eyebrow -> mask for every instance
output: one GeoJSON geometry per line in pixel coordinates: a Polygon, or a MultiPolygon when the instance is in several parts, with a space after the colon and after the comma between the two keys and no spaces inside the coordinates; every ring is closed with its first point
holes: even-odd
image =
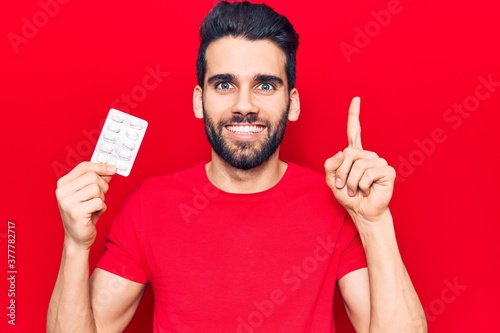
{"type": "MultiPolygon", "coordinates": [[[[256,82],[271,82],[277,85],[282,86],[284,85],[284,81],[279,77],[274,75],[264,74],[258,74],[254,76],[253,80],[256,82]]],[[[224,74],[217,74],[212,76],[207,79],[207,84],[211,84],[218,81],[222,81],[233,82],[237,80],[237,77],[233,74],[226,73],[224,74]]]]}
{"type": "Polygon", "coordinates": [[[274,75],[260,74],[259,74],[254,77],[254,81],[259,82],[271,82],[277,85],[281,86],[285,85],[284,84],[283,80],[279,77],[274,75]]]}
{"type": "Polygon", "coordinates": [[[236,76],[232,74],[217,74],[212,76],[207,80],[208,85],[209,84],[211,84],[216,81],[225,81],[232,82],[236,81],[236,76]]]}

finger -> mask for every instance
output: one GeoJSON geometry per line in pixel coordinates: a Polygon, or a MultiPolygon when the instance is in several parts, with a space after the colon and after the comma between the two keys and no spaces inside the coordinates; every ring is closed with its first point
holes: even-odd
{"type": "MultiPolygon", "coordinates": [[[[72,181],[61,186],[56,189],[56,196],[59,200],[74,193],[91,184],[97,184],[101,190],[105,193],[107,192],[109,187],[108,182],[95,172],[88,172],[73,180],[72,181]]],[[[109,177],[108,175],[104,177],[109,177]]]]}
{"type": "Polygon", "coordinates": [[[368,196],[373,184],[376,183],[383,185],[386,179],[387,181],[387,185],[391,184],[394,179],[396,174],[394,168],[388,165],[383,166],[371,168],[366,170],[359,182],[359,189],[362,191],[363,195],[368,196]]]}
{"type": "Polygon", "coordinates": [[[103,210],[105,210],[106,206],[104,202],[101,198],[93,198],[89,200],[84,202],[78,207],[78,211],[75,211],[74,216],[77,217],[85,217],[85,223],[92,215],[93,214],[102,214],[103,210]]]}
{"type": "Polygon", "coordinates": [[[348,194],[351,196],[355,196],[359,188],[363,194],[363,195],[367,196],[369,193],[369,188],[363,187],[360,186],[360,181],[366,174],[371,169],[381,167],[387,165],[387,162],[381,158],[375,159],[360,159],[355,161],[351,169],[347,180],[348,194]]]}
{"type": "Polygon", "coordinates": [[[338,188],[343,188],[347,180],[353,166],[354,162],[361,159],[376,159],[379,157],[376,153],[369,151],[365,151],[357,149],[351,148],[346,148],[343,153],[344,154],[344,158],[343,162],[336,172],[336,178],[337,178],[335,183],[338,188]]]}
{"type": "Polygon", "coordinates": [[[86,221],[91,220],[95,223],[101,214],[106,210],[106,206],[104,202],[105,198],[103,192],[96,190],[97,186],[94,184],[83,189],[73,196],[66,198],[59,203],[60,205],[61,213],[66,223],[72,221],[76,222],[79,221],[86,221]]]}
{"type": "Polygon", "coordinates": [[[106,181],[108,184],[112,179],[113,177],[111,176],[102,176],[102,179],[106,181]]]}
{"type": "MultiPolygon", "coordinates": [[[[97,184],[93,183],[88,185],[80,190],[74,193],[59,200],[59,204],[63,210],[69,212],[73,214],[79,212],[82,206],[81,204],[91,200],[95,198],[98,198],[104,201],[104,194],[100,188],[97,184]]],[[[87,211],[84,213],[92,213],[92,211],[87,211]]]]}
{"type": "Polygon", "coordinates": [[[361,136],[361,129],[359,117],[360,113],[360,97],[354,97],[351,102],[349,109],[348,119],[347,126],[347,131],[348,141],[349,147],[357,148],[358,149],[362,149],[361,136]]]}
{"type": "Polygon", "coordinates": [[[86,162],[82,162],[79,164],[67,174],[59,179],[57,183],[58,187],[66,184],[70,182],[84,174],[91,171],[103,176],[110,176],[115,174],[117,170],[113,165],[101,163],[86,162]]]}
{"type": "Polygon", "coordinates": [[[95,224],[99,218],[107,209],[107,204],[106,206],[105,202],[102,202],[102,208],[96,211],[92,217],[92,222],[95,224]]]}
{"type": "Polygon", "coordinates": [[[336,171],[339,168],[343,161],[344,157],[342,152],[338,152],[338,153],[326,160],[324,165],[326,174],[328,176],[335,177],[336,171]]]}
{"type": "Polygon", "coordinates": [[[101,189],[96,183],[92,183],[83,188],[75,193],[74,197],[74,201],[82,203],[91,200],[95,198],[100,198],[103,202],[105,199],[105,194],[101,189]]]}
{"type": "Polygon", "coordinates": [[[106,209],[107,208],[104,202],[104,201],[99,198],[94,198],[94,199],[87,201],[86,202],[82,204],[82,210],[90,215],[90,221],[95,224],[97,221],[100,215],[102,215],[106,209]]]}

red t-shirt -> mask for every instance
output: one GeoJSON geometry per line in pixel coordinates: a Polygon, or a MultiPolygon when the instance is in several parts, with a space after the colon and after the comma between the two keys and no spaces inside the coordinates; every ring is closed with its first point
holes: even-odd
{"type": "Polygon", "coordinates": [[[128,200],[114,222],[107,240],[105,253],[98,263],[98,267],[138,283],[151,283],[154,294],[154,333],[173,332],[231,332],[241,333],[262,332],[334,332],[333,315],[333,296],[337,281],[347,273],[366,266],[366,258],[357,230],[345,210],[336,200],[326,184],[325,176],[289,162],[287,170],[278,184],[266,191],[250,194],[235,194],[223,192],[212,185],[205,172],[205,164],[172,175],[153,178],[143,182],[140,187],[128,200]]]}

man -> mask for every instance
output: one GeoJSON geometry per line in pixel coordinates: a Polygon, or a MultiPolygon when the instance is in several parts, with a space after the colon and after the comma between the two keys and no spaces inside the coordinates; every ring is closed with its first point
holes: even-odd
{"type": "Polygon", "coordinates": [[[279,148],[287,121],[297,121],[300,111],[299,93],[295,87],[295,57],[299,39],[289,21],[265,5],[219,2],[205,19],[199,31],[202,37],[197,65],[198,83],[194,90],[193,104],[195,116],[204,119],[207,136],[212,147],[212,160],[176,174],[147,180],[129,199],[113,223],[103,256],[89,281],[88,255],[96,233],[95,223],[106,208],[104,197],[115,168],[106,164],[82,163],[58,181],[57,196],[65,231],[64,250],[59,274],[49,307],[47,328],[49,332],[120,332],[125,328],[135,312],[147,283],[151,283],[155,297],[154,332],[333,332],[333,294],[338,284],[350,318],[357,332],[426,332],[426,322],[421,305],[399,254],[388,204],[392,195],[395,171],[374,153],[362,149],[359,119],[359,98],[354,98],[350,106],[347,129],[349,146],[325,162],[326,178],[302,167],[279,160],[279,148]]]}

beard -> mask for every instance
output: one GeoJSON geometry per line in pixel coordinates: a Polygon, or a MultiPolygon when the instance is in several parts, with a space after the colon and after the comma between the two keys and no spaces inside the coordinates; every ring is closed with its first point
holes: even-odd
{"type": "Polygon", "coordinates": [[[203,109],[205,131],[209,142],[216,154],[229,164],[235,168],[244,170],[248,170],[256,167],[267,161],[276,151],[280,145],[283,139],[286,127],[290,105],[289,101],[280,119],[274,124],[267,120],[259,117],[254,113],[249,113],[245,115],[239,114],[234,114],[227,119],[223,119],[216,123],[209,117],[203,105],[203,109]],[[246,123],[251,124],[256,122],[265,125],[265,140],[243,141],[232,139],[228,139],[223,137],[224,126],[228,124],[241,124],[246,123]]]}

